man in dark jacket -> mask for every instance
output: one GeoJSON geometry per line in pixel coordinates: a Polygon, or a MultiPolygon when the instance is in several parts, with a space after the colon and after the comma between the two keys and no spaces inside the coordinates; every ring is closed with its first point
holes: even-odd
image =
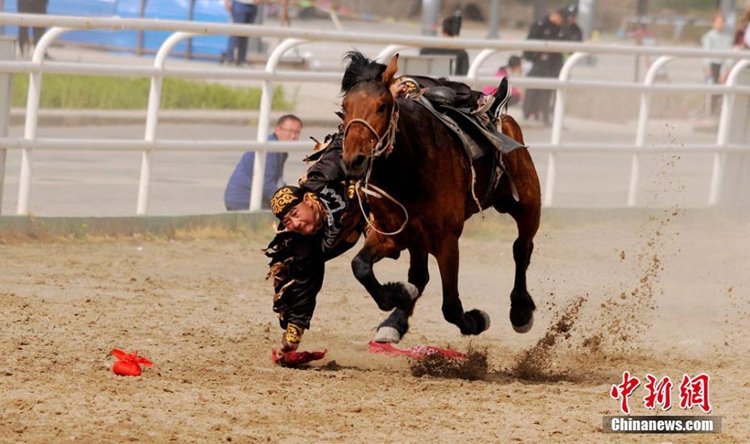
{"type": "MultiPolygon", "coordinates": [[[[582,41],[583,36],[581,28],[577,24],[578,7],[573,3],[550,14],[546,17],[532,24],[527,39],[536,40],[582,41]]],[[[528,74],[529,77],[558,77],[563,64],[565,56],[560,52],[541,52],[525,51],[524,58],[532,62],[532,67],[528,74]]],[[[549,116],[553,100],[553,90],[527,90],[523,106],[524,118],[528,119],[533,116],[548,126],[550,122],[549,116]]]]}
{"type": "Polygon", "coordinates": [[[345,177],[342,161],[342,133],[337,133],[328,145],[307,158],[315,162],[300,181],[298,186],[285,186],[276,191],[270,202],[272,212],[280,220],[276,235],[264,252],[271,258],[269,278],[273,278],[274,292],[273,310],[279,315],[280,325],[285,331],[282,336],[281,347],[276,358],[283,365],[289,354],[297,349],[304,331],[309,329],[315,307],[317,295],[322,286],[325,272],[325,262],[338,256],[355,245],[364,229],[364,222],[358,205],[353,204],[356,198],[353,182],[345,177]]]}
{"type": "MultiPolygon", "coordinates": [[[[524,51],[524,58],[533,63],[527,77],[558,77],[563,61],[562,52],[540,52],[524,51]]],[[[527,91],[523,106],[524,119],[528,119],[533,116],[542,120],[545,125],[549,125],[549,118],[552,94],[552,90],[536,90],[532,89],[527,91]]],[[[562,34],[563,16],[561,11],[556,11],[532,24],[527,39],[532,40],[561,40],[562,34]]]]}
{"type": "Polygon", "coordinates": [[[571,4],[560,10],[563,19],[561,40],[575,42],[579,42],[583,41],[583,32],[577,22],[578,12],[578,6],[575,4],[571,4]]]}

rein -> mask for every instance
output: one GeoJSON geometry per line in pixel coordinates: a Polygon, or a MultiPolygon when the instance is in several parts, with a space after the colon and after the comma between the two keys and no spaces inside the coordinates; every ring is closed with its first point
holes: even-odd
{"type": "Polygon", "coordinates": [[[361,199],[358,200],[361,211],[369,228],[382,235],[387,236],[392,236],[401,233],[405,228],[409,220],[408,212],[404,206],[404,205],[399,202],[382,189],[366,182],[364,184],[364,188],[362,188],[362,180],[356,182],[355,187],[356,192],[359,194],[360,192],[369,196],[380,198],[384,197],[398,205],[404,213],[405,217],[404,221],[400,227],[396,231],[390,232],[385,232],[376,228],[367,215],[361,199]]]}
{"type": "Polygon", "coordinates": [[[383,135],[379,135],[369,122],[363,119],[357,118],[350,120],[345,127],[342,140],[342,149],[346,150],[344,145],[348,131],[353,123],[359,123],[363,125],[373,133],[378,139],[371,151],[371,155],[368,161],[368,165],[364,180],[360,180],[356,182],[355,187],[357,194],[361,193],[370,196],[380,198],[384,197],[399,206],[404,214],[404,221],[398,229],[392,232],[385,232],[376,228],[367,213],[362,203],[362,199],[358,199],[360,209],[369,228],[378,233],[385,236],[392,236],[401,233],[407,226],[409,219],[409,215],[406,207],[379,187],[369,183],[373,165],[373,160],[384,153],[388,154],[392,150],[395,140],[399,116],[399,111],[396,100],[394,100],[388,127],[383,135]]]}

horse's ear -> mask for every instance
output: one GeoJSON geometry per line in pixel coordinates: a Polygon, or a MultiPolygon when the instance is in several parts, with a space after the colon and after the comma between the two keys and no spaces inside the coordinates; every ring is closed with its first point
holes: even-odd
{"type": "Polygon", "coordinates": [[[382,75],[382,81],[387,85],[391,84],[398,70],[398,62],[399,54],[395,54],[392,58],[382,75]]]}

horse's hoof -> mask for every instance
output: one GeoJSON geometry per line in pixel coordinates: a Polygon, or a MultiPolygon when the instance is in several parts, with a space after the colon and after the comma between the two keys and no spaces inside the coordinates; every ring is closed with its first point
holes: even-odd
{"type": "Polygon", "coordinates": [[[375,336],[374,341],[380,343],[397,343],[401,340],[401,335],[397,329],[393,327],[384,326],[379,328],[375,336]]]}
{"type": "Polygon", "coordinates": [[[408,312],[420,295],[418,288],[413,284],[406,282],[392,282],[384,285],[381,293],[383,296],[378,300],[376,299],[379,308],[384,311],[389,311],[395,308],[400,308],[408,312]]]}
{"type": "Polygon", "coordinates": [[[462,334],[471,335],[478,335],[490,328],[490,316],[485,312],[477,308],[465,313],[466,318],[472,320],[465,322],[465,326],[461,328],[462,334]]]}
{"type": "Polygon", "coordinates": [[[414,284],[406,282],[407,283],[403,283],[404,290],[406,291],[410,298],[410,301],[415,301],[419,296],[419,290],[414,284]]]}
{"type": "Polygon", "coordinates": [[[526,333],[530,331],[533,326],[534,322],[534,321],[533,313],[529,321],[529,322],[524,325],[520,326],[513,325],[513,328],[515,332],[520,333],[526,333]]]}
{"type": "Polygon", "coordinates": [[[491,324],[490,317],[487,313],[481,310],[477,310],[479,314],[484,320],[484,328],[479,332],[481,332],[485,331],[489,329],[491,324]]]}

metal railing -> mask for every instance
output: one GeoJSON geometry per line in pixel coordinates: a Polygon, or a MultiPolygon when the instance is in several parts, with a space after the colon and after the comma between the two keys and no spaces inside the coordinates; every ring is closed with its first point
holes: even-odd
{"type": "MultiPolygon", "coordinates": [[[[725,85],[654,84],[655,73],[665,64],[677,58],[704,58],[709,54],[699,49],[586,44],[561,42],[464,39],[436,39],[432,37],[317,31],[274,27],[158,20],[0,14],[0,24],[27,26],[39,25],[50,28],[36,47],[31,61],[0,61],[0,73],[30,73],[30,78],[23,138],[0,137],[0,149],[20,149],[22,153],[17,215],[28,214],[33,168],[32,155],[34,150],[118,150],[143,152],[136,214],[144,215],[148,213],[153,151],[182,151],[252,151],[256,152],[250,211],[260,210],[263,172],[267,152],[296,152],[309,150],[308,142],[267,142],[274,82],[306,82],[339,83],[342,72],[284,71],[277,69],[281,58],[287,51],[309,42],[330,42],[384,45],[377,59],[385,61],[401,49],[434,46],[479,50],[466,76],[455,78],[475,87],[494,78],[479,76],[479,69],[493,54],[503,51],[557,51],[571,53],[557,79],[521,78],[515,83],[528,88],[557,90],[550,143],[535,144],[535,150],[549,155],[543,198],[545,207],[553,205],[556,179],[556,159],[559,154],[577,152],[632,153],[632,162],[627,206],[636,206],[639,171],[639,156],[646,153],[667,151],[676,148],[671,146],[649,147],[644,144],[651,94],[658,91],[724,94],[717,144],[679,144],[680,151],[713,153],[715,157],[708,205],[717,204],[726,153],[750,151],[750,144],[729,144],[728,134],[732,123],[733,101],[738,94],[750,95],[750,87],[735,84],[739,73],[750,64],[749,55],[730,51],[713,51],[710,56],[738,60],[725,85]],[[43,73],[151,77],[151,85],[143,140],[118,140],[38,138],[36,133],[43,73]],[[257,141],[236,140],[222,141],[156,140],[162,79],[167,76],[184,78],[257,80],[263,82],[259,113],[257,141]],[[629,89],[641,94],[637,131],[633,144],[593,143],[564,143],[561,137],[568,89],[629,89]],[[120,29],[169,31],[173,33],[161,46],[151,67],[44,61],[46,49],[62,34],[73,29],[120,29]],[[192,68],[165,68],[166,58],[176,43],[191,37],[214,34],[277,38],[282,41],[271,53],[263,70],[204,70],[192,68]],[[642,83],[570,80],[570,70],[587,56],[596,54],[657,56],[642,83]]],[[[4,179],[4,171],[0,171],[0,182],[4,179]]]]}

